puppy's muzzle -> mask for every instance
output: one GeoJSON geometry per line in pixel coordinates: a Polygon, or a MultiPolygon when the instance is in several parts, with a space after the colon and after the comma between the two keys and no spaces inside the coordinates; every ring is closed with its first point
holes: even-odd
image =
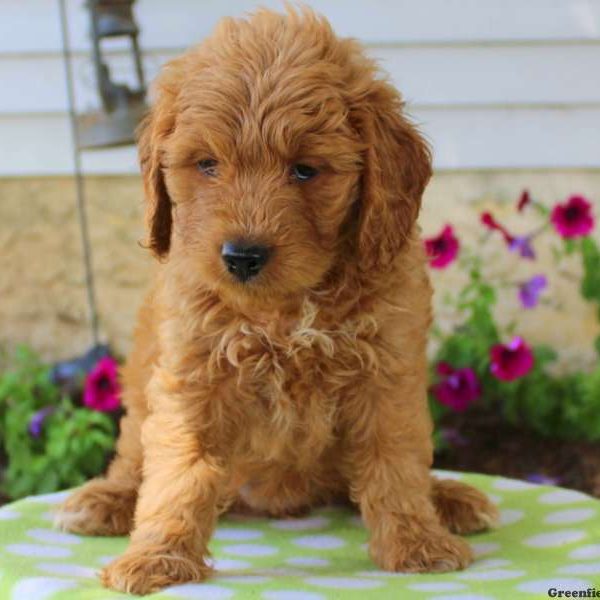
{"type": "Polygon", "coordinates": [[[259,273],[267,262],[270,254],[269,248],[261,245],[254,245],[243,242],[225,242],[222,247],[221,251],[221,255],[227,270],[241,282],[245,282],[254,277],[259,273]]]}

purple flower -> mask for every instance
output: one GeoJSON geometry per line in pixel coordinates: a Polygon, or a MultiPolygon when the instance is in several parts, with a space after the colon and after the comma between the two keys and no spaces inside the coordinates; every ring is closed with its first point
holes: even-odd
{"type": "Polygon", "coordinates": [[[48,406],[41,409],[35,412],[32,416],[29,422],[28,428],[29,434],[33,437],[37,438],[41,435],[42,431],[43,424],[45,420],[56,408],[52,406],[48,406]]]}
{"type": "Polygon", "coordinates": [[[116,362],[113,358],[107,356],[100,359],[87,376],[84,388],[83,401],[84,405],[91,409],[103,412],[109,412],[118,409],[120,405],[120,388],[118,380],[118,366],[116,362]]]}
{"type": "Polygon", "coordinates": [[[457,412],[461,412],[467,409],[469,405],[478,399],[481,394],[481,388],[475,372],[469,368],[454,369],[449,363],[442,362],[437,365],[437,370],[439,374],[444,376],[444,379],[432,387],[432,391],[434,395],[440,403],[445,405],[457,412]]]}
{"type": "Polygon", "coordinates": [[[543,291],[547,286],[547,278],[543,275],[536,275],[519,286],[519,298],[523,307],[523,308],[530,309],[536,307],[539,301],[539,297],[543,291]]]}
{"type": "Polygon", "coordinates": [[[501,344],[494,345],[490,350],[490,356],[491,362],[490,369],[493,375],[498,379],[502,381],[512,381],[524,376],[533,368],[534,362],[534,356],[529,346],[519,337],[515,337],[511,342],[505,345],[501,344]]]}
{"type": "Polygon", "coordinates": [[[559,478],[555,477],[548,476],[544,474],[540,473],[533,473],[526,475],[525,479],[532,483],[543,485],[559,485],[561,482],[559,478]]]}
{"type": "Polygon", "coordinates": [[[455,428],[440,428],[440,434],[443,440],[447,443],[452,446],[467,446],[470,442],[455,428]]]}
{"type": "Polygon", "coordinates": [[[514,237],[508,244],[509,250],[513,252],[517,252],[521,257],[529,259],[535,259],[535,253],[533,248],[531,244],[531,238],[526,236],[520,237],[514,237]]]}

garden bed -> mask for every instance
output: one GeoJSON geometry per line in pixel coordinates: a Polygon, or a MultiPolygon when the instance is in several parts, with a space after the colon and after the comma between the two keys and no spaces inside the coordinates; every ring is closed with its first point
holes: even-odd
{"type": "Polygon", "coordinates": [[[496,475],[567,487],[600,497],[600,442],[550,439],[530,430],[507,423],[500,415],[485,411],[473,411],[468,413],[454,413],[445,415],[441,423],[448,446],[436,452],[435,463],[436,468],[496,475]]]}

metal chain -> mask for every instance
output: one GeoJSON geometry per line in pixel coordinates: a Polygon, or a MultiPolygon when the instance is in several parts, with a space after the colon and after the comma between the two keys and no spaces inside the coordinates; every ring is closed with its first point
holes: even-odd
{"type": "Polygon", "coordinates": [[[66,0],[59,0],[62,40],[62,50],[65,73],[66,88],[73,152],[74,175],[76,188],[76,200],[82,248],[83,263],[87,296],[88,310],[92,341],[95,347],[99,341],[99,327],[92,259],[92,252],[89,235],[84,184],[81,161],[81,152],[79,144],[79,134],[75,103],[75,94],[72,69],[71,54],[69,43],[69,36],[66,0]]]}

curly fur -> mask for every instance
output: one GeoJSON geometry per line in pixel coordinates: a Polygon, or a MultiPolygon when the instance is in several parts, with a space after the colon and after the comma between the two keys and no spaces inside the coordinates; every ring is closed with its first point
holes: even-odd
{"type": "Polygon", "coordinates": [[[404,114],[402,100],[355,41],[336,37],[326,20],[307,10],[280,15],[263,9],[245,20],[224,19],[210,38],[167,65],[156,82],[156,101],[142,128],[139,145],[145,189],[149,247],[162,260],[156,281],[140,312],[133,351],[123,371],[125,416],[116,457],[105,478],[88,483],[68,500],[57,517],[65,528],[84,534],[122,534],[131,529],[131,543],[125,555],[106,567],[101,578],[108,587],[141,595],[176,582],[204,579],[210,572],[207,547],[219,513],[232,507],[280,516],[299,514],[320,503],[347,498],[358,506],[371,533],[370,553],[381,568],[397,571],[443,571],[463,568],[472,560],[468,544],[448,531],[466,533],[483,529],[494,521],[495,509],[480,492],[463,485],[433,480],[429,471],[432,460],[431,423],[426,400],[426,340],[431,318],[431,290],[416,222],[422,195],[431,173],[430,149],[404,114]],[[220,249],[225,240],[247,238],[273,247],[273,256],[258,277],[242,285],[222,265],[220,249]],[[303,183],[289,178],[293,163],[310,163],[320,175],[303,183]],[[205,158],[218,160],[215,177],[200,173],[195,165],[205,158]]]}

